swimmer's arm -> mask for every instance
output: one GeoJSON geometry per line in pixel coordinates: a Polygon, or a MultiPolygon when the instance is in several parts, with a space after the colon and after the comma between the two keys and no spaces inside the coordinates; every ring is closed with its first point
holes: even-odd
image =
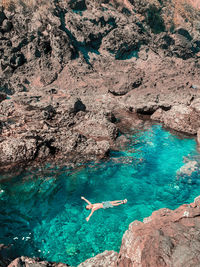
{"type": "Polygon", "coordinates": [[[81,199],[88,203],[90,206],[91,204],[91,202],[87,200],[87,199],[82,196],[81,195],[81,199]]]}
{"type": "Polygon", "coordinates": [[[89,221],[90,218],[94,212],[94,210],[92,210],[90,214],[86,219],[86,221],[89,221]]]}

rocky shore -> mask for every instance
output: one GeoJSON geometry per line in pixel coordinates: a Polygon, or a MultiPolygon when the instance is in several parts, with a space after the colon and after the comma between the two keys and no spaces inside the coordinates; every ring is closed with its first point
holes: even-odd
{"type": "Polygon", "coordinates": [[[143,220],[143,222],[137,221],[132,222],[123,237],[119,254],[113,251],[105,251],[104,253],[100,254],[93,258],[87,260],[79,265],[79,267],[112,266],[121,267],[131,266],[138,267],[154,266],[156,267],[167,266],[174,266],[178,267],[185,266],[190,267],[195,266],[199,266],[200,262],[200,257],[199,253],[200,247],[199,237],[200,231],[199,224],[200,226],[200,197],[197,197],[194,201],[194,203],[181,205],[178,209],[173,211],[166,208],[153,212],[151,216],[143,220]]]}
{"type": "Polygon", "coordinates": [[[1,45],[0,56],[1,60],[0,71],[0,171],[6,171],[10,169],[41,164],[43,162],[53,162],[69,164],[94,160],[108,156],[110,149],[116,147],[119,132],[123,132],[125,128],[131,130],[143,125],[142,116],[149,116],[153,120],[162,122],[164,126],[186,133],[199,136],[200,120],[200,73],[199,10],[188,1],[187,8],[179,1],[170,2],[149,1],[135,2],[121,1],[88,1],[82,0],[37,2],[24,0],[24,4],[19,4],[17,0],[11,1],[2,1],[0,8],[0,41],[1,45]]]}
{"type": "MultiPolygon", "coordinates": [[[[130,266],[139,267],[153,266],[156,267],[173,266],[180,267],[185,266],[190,267],[195,266],[199,266],[200,260],[200,244],[199,240],[200,230],[200,195],[191,204],[185,204],[173,211],[166,208],[153,212],[151,216],[143,220],[143,222],[135,221],[130,224],[128,229],[123,236],[121,247],[119,253],[112,251],[106,251],[82,263],[77,267],[95,267],[99,266],[106,267],[126,267],[130,266]]],[[[6,266],[13,267],[50,267],[64,267],[69,265],[61,263],[52,263],[26,257],[20,257],[11,262],[9,259],[2,259],[2,255],[6,253],[7,247],[1,245],[0,250],[0,263],[2,267],[6,266]]]]}
{"type": "MultiPolygon", "coordinates": [[[[186,1],[176,0],[170,1],[144,0],[140,1],[76,0],[33,1],[4,0],[0,1],[0,172],[39,165],[47,162],[70,165],[108,157],[110,149],[116,149],[126,141],[118,134],[143,127],[146,118],[163,123],[165,127],[197,137],[197,141],[200,145],[200,20],[199,1],[186,1]]],[[[79,266],[146,266],[150,263],[154,266],[198,266],[200,261],[198,254],[199,248],[199,197],[193,204],[182,206],[174,212],[166,209],[156,212],[143,222],[133,222],[124,236],[120,253],[108,252],[87,261],[79,266]]],[[[46,263],[23,257],[8,266],[67,266],[63,264],[46,263]]],[[[1,266],[8,264],[1,260],[1,266]]]]}

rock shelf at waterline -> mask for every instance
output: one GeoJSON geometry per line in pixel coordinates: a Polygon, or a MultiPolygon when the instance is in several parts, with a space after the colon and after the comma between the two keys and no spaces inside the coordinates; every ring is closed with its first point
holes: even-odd
{"type": "MultiPolygon", "coordinates": [[[[120,248],[122,236],[132,221],[137,220],[142,220],[156,210],[162,208],[173,214],[169,209],[175,209],[182,203],[190,203],[199,193],[200,182],[199,177],[199,170],[200,156],[196,148],[195,140],[186,136],[181,138],[165,130],[159,125],[147,126],[143,131],[139,130],[133,135],[129,136],[130,142],[126,149],[118,152],[112,151],[110,159],[99,163],[90,163],[74,170],[68,170],[63,168],[45,169],[32,172],[27,172],[7,180],[2,175],[0,202],[1,240],[6,245],[11,244],[10,251],[12,257],[17,257],[22,255],[30,257],[36,257],[53,262],[62,262],[74,266],[87,259],[106,250],[113,250],[117,253],[107,253],[114,259],[120,248]],[[88,214],[81,199],[82,195],[86,196],[92,203],[108,200],[122,199],[127,198],[128,202],[124,205],[111,209],[97,211],[87,223],[85,219],[88,214]],[[186,172],[187,163],[196,161],[196,168],[191,172],[186,172]]],[[[133,262],[132,258],[127,260],[133,262]]],[[[162,239],[167,240],[168,236],[162,239]]]]}
{"type": "Polygon", "coordinates": [[[196,135],[200,127],[200,62],[199,23],[200,17],[197,2],[187,0],[186,6],[179,0],[173,1],[134,1],[134,6],[128,1],[99,1],[93,0],[47,1],[21,1],[8,1],[0,3],[0,26],[1,64],[0,71],[1,75],[0,84],[0,169],[6,171],[20,166],[37,165],[49,161],[60,163],[65,162],[71,163],[84,162],[105,158],[116,143],[120,131],[131,130],[144,124],[140,116],[150,116],[154,120],[160,121],[167,127],[190,134],[196,135]],[[119,127],[119,120],[124,127],[119,127]]]}

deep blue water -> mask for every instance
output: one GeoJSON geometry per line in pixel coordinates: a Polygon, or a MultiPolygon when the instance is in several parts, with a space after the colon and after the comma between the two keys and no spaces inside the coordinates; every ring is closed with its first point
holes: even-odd
{"type": "Polygon", "coordinates": [[[9,179],[5,175],[0,177],[0,243],[12,244],[12,252],[14,256],[24,255],[29,256],[38,256],[50,261],[64,262],[74,266],[88,258],[106,250],[119,250],[123,233],[131,222],[136,219],[141,220],[149,215],[155,210],[165,207],[175,209],[181,204],[191,202],[200,192],[200,186],[199,169],[190,176],[177,174],[177,170],[189,161],[195,161],[200,162],[200,156],[196,149],[196,140],[188,138],[180,138],[163,129],[160,125],[155,125],[143,131],[136,132],[130,139],[130,143],[125,151],[111,153],[111,159],[100,163],[91,163],[74,170],[56,168],[52,169],[47,168],[33,172],[27,172],[9,179]],[[84,196],[92,202],[98,202],[109,200],[128,199],[127,204],[110,209],[96,211],[88,223],[85,219],[89,213],[84,207],[85,203],[79,197],[84,196]]]}

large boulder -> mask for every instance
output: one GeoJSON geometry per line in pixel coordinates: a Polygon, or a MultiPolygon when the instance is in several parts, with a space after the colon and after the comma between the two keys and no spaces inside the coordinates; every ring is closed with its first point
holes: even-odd
{"type": "Polygon", "coordinates": [[[12,138],[9,138],[5,141],[0,143],[0,165],[6,164],[19,163],[24,161],[28,161],[33,160],[37,149],[36,146],[36,141],[33,139],[25,139],[10,137],[12,138]]]}

